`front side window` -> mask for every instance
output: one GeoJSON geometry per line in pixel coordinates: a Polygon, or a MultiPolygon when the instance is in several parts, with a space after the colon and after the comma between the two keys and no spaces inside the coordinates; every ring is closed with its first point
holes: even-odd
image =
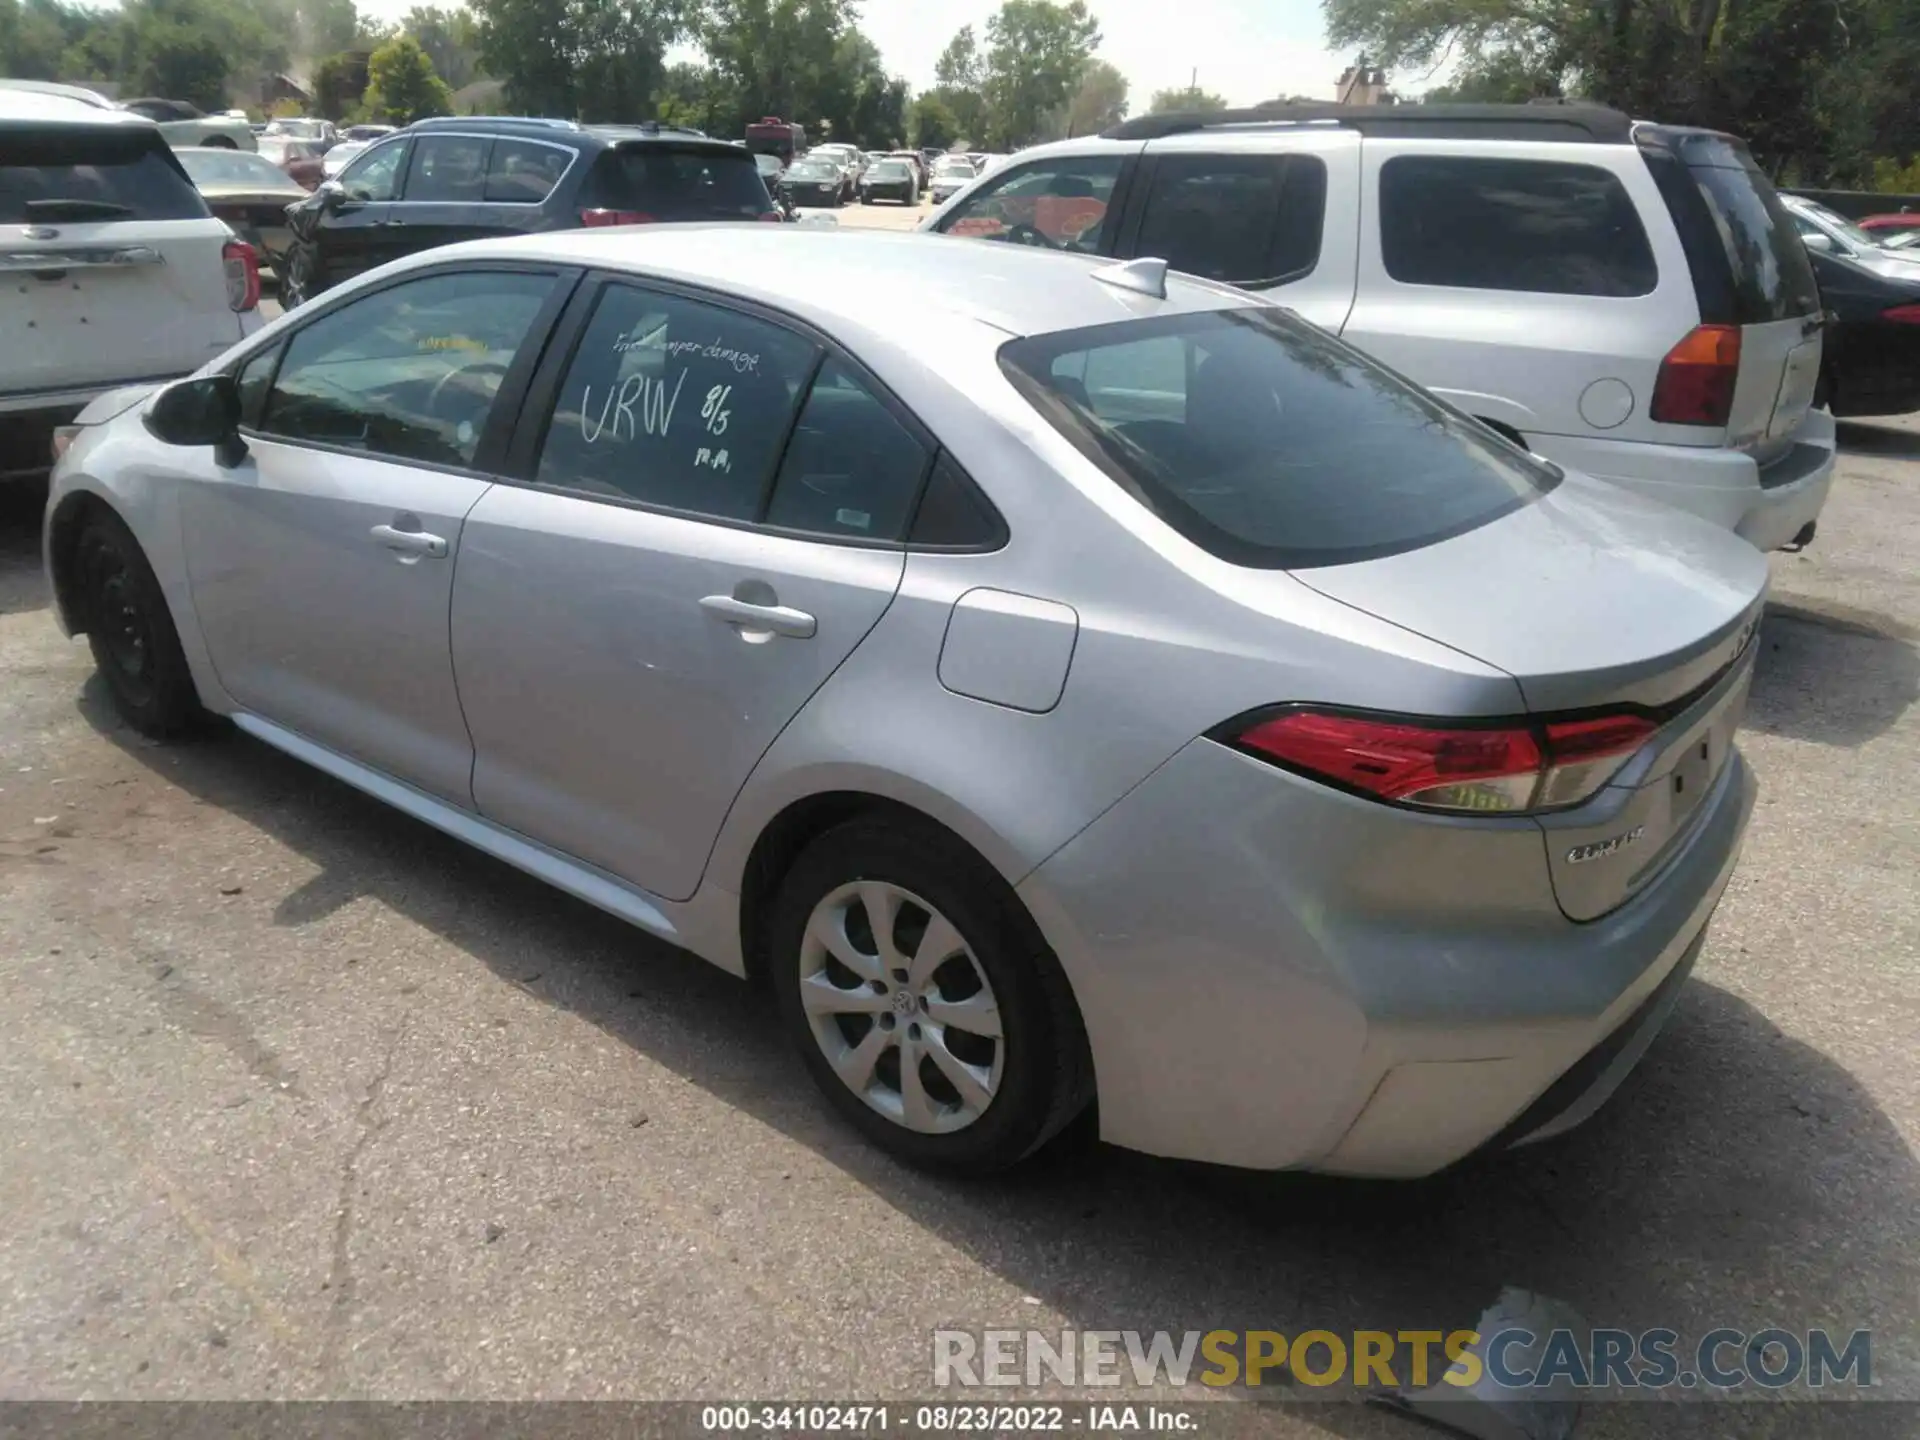
{"type": "Polygon", "coordinates": [[[1143,213],[1136,253],[1165,259],[1171,268],[1207,279],[1248,287],[1270,286],[1301,278],[1313,271],[1319,257],[1327,184],[1326,165],[1315,155],[1208,155],[1168,154],[1157,158],[1143,213]]]}
{"type": "Polygon", "coordinates": [[[540,485],[732,520],[754,519],[818,354],[813,342],[757,317],[686,298],[617,283],[606,288],[569,364],[543,440],[536,478],[540,485]]]}
{"type": "Polygon", "coordinates": [[[1113,221],[1111,202],[1122,167],[1121,155],[1044,159],[1006,172],[998,182],[975,193],[952,209],[938,228],[947,235],[1065,249],[1080,253],[1104,253],[1113,221]]]}
{"type": "Polygon", "coordinates": [[[488,138],[457,135],[428,135],[416,140],[414,159],[406,181],[404,198],[411,202],[454,203],[477,203],[485,198],[490,153],[493,142],[488,138]]]}
{"type": "Polygon", "coordinates": [[[395,285],[351,302],[294,332],[268,397],[260,430],[278,438],[340,446],[392,459],[464,467],[473,462],[499,386],[554,287],[552,275],[481,271],[433,275],[395,285]]]}
{"type": "Polygon", "coordinates": [[[1609,297],[1651,294],[1659,278],[1650,243],[1630,196],[1614,174],[1595,166],[1546,161],[1407,155],[1388,159],[1379,177],[1381,254],[1388,275],[1402,284],[1609,297]]]}
{"type": "Polygon", "coordinates": [[[346,193],[354,199],[370,202],[390,201],[395,197],[407,147],[403,141],[377,147],[358,157],[345,168],[339,179],[346,193]]]}
{"type": "Polygon", "coordinates": [[[1530,502],[1557,483],[1558,472],[1503,443],[1354,349],[1278,308],[1249,308],[1129,321],[1011,341],[1000,352],[1002,369],[1036,409],[1105,473],[1174,529],[1223,560],[1254,568],[1302,568],[1349,563],[1419,548],[1478,527],[1530,502]]]}

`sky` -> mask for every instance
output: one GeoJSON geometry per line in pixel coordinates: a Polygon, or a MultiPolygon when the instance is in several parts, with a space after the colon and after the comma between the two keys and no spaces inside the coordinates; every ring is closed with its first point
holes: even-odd
{"type": "MultiPolygon", "coordinates": [[[[1097,54],[1117,67],[1129,80],[1133,111],[1144,113],[1154,91],[1188,86],[1197,69],[1199,85],[1241,106],[1291,94],[1332,99],[1336,78],[1353,57],[1336,56],[1327,49],[1319,0],[1088,0],[1103,35],[1097,54]]],[[[880,49],[888,72],[905,77],[916,92],[933,86],[935,61],[962,25],[972,24],[984,47],[986,21],[999,7],[999,0],[859,0],[862,28],[880,49]]],[[[417,0],[360,0],[361,10],[395,20],[417,0]]]]}

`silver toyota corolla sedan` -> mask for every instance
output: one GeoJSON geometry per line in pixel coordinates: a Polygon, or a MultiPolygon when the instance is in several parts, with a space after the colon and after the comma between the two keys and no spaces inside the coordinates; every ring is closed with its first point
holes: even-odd
{"type": "Polygon", "coordinates": [[[1735,748],[1767,573],[1760,555],[1721,529],[1536,460],[1279,307],[1142,262],[794,227],[668,226],[449,246],[384,267],[265,328],[185,382],[101,398],[61,437],[44,552],[63,625],[84,634],[127,722],[162,737],[221,714],[246,733],[729,970],[765,981],[821,1089],[870,1138],[911,1162],[976,1173],[1020,1161],[1096,1100],[1101,1134],[1142,1151],[1239,1165],[1406,1177],[1573,1126],[1601,1103],[1649,1045],[1694,963],[1754,805],[1754,779],[1735,748]]]}

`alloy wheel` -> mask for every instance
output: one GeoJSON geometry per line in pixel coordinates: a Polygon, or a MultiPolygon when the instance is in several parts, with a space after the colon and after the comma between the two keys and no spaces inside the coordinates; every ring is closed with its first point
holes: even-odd
{"type": "Polygon", "coordinates": [[[993,1102],[1002,1080],[1005,1052],[999,1007],[987,975],[958,929],[923,899],[887,881],[861,880],[838,887],[817,903],[809,919],[799,955],[801,1002],[815,1041],[838,1078],[873,1110],[907,1129],[926,1134],[949,1134],[977,1122],[993,1102]]]}

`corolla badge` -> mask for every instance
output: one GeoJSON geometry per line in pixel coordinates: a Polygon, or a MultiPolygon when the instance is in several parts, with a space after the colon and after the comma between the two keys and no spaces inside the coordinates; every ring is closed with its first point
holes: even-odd
{"type": "Polygon", "coordinates": [[[1643,824],[1615,837],[1573,847],[1567,853],[1566,859],[1568,864],[1577,865],[1613,855],[1637,843],[1644,836],[1645,828],[1643,824]]]}

